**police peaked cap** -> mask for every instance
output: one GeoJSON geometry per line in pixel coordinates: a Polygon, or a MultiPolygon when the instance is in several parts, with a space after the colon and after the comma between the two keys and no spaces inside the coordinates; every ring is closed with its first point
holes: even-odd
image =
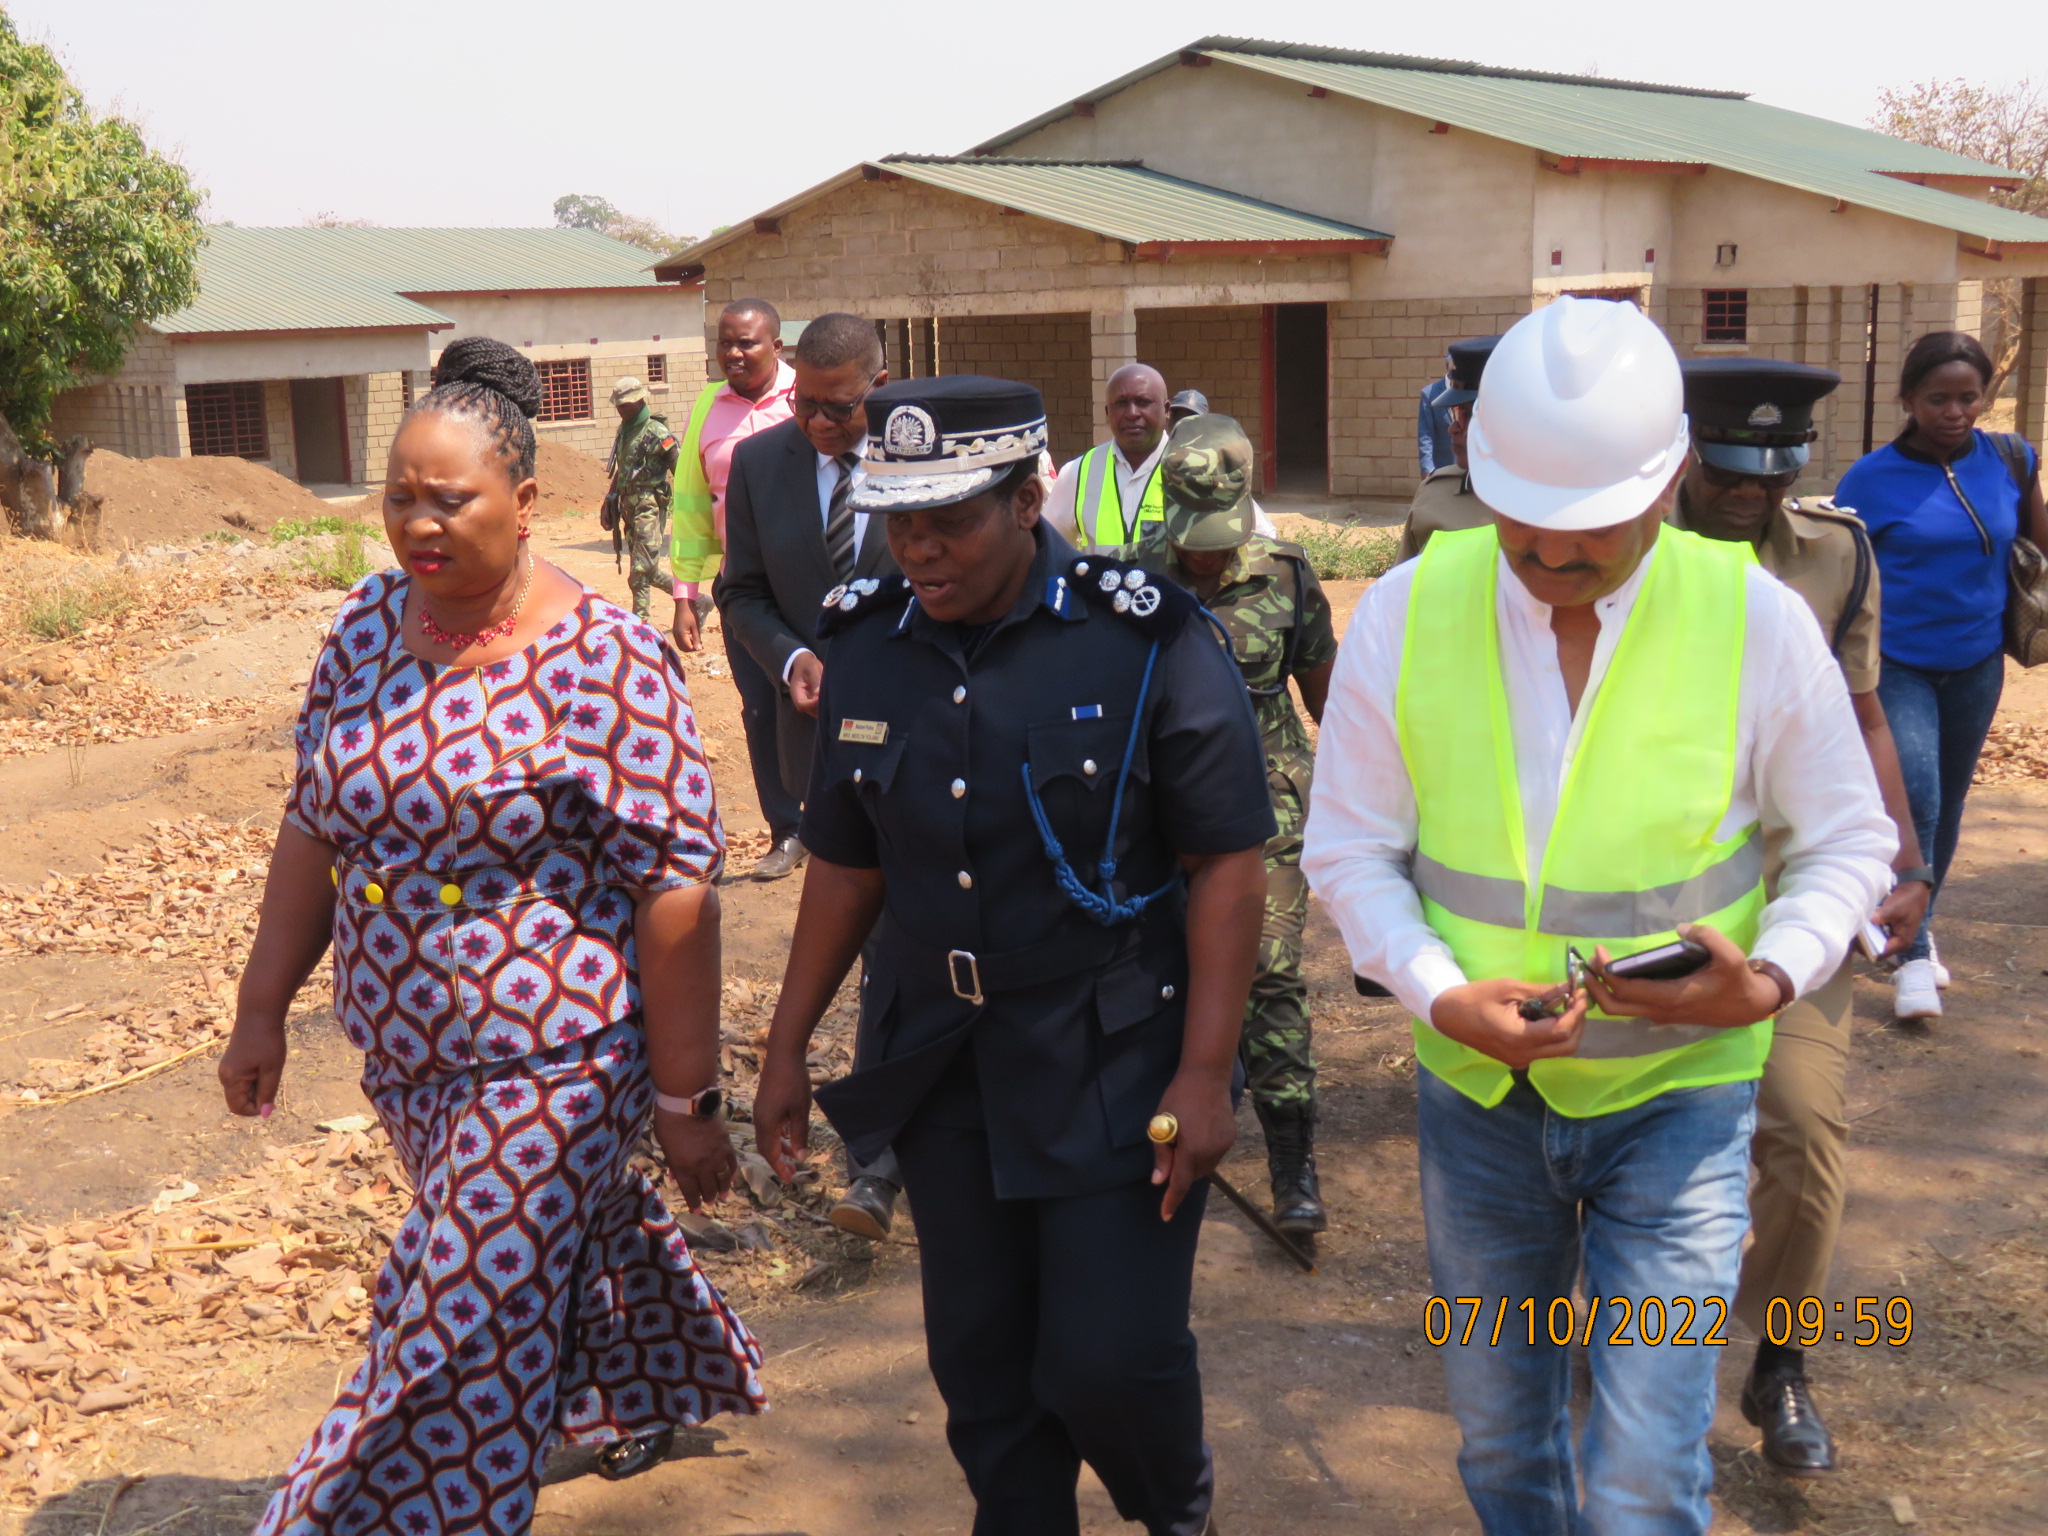
{"type": "Polygon", "coordinates": [[[1448,363],[1445,378],[1450,387],[1436,402],[1440,405],[1468,404],[1476,399],[1485,365],[1502,336],[1495,334],[1453,342],[1447,349],[1448,363]]]}
{"type": "Polygon", "coordinates": [[[1810,443],[1817,433],[1812,420],[1814,405],[1840,385],[1840,375],[1830,369],[1777,359],[1744,356],[1694,358],[1681,361],[1685,404],[1696,449],[1704,462],[1735,474],[1771,476],[1795,472],[1808,464],[1810,443]]]}
{"type": "Polygon", "coordinates": [[[966,500],[998,481],[1018,462],[1035,458],[1048,444],[1046,412],[1039,390],[1027,384],[977,375],[964,374],[895,381],[871,392],[865,400],[867,435],[863,465],[867,477],[849,498],[856,512],[882,513],[926,510],[966,500]]]}

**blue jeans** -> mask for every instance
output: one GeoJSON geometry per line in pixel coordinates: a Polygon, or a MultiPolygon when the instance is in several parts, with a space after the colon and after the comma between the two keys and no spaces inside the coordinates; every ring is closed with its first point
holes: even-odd
{"type": "MultiPolygon", "coordinates": [[[[1712,1470],[1705,1439],[1714,1415],[1718,1347],[1700,1343],[1712,1330],[1725,1338],[1748,1218],[1746,1182],[1757,1084],[1750,1081],[1671,1091],[1634,1108],[1582,1120],[1559,1115],[1523,1080],[1489,1111],[1423,1069],[1417,1073],[1421,1186],[1433,1287],[1438,1296],[1482,1298],[1472,1343],[1460,1344],[1468,1307],[1453,1305],[1454,1337],[1441,1350],[1452,1408],[1462,1431],[1459,1471],[1486,1536],[1698,1536],[1709,1528],[1712,1470]],[[1594,1392],[1576,1467],[1570,1408],[1570,1350],[1550,1342],[1550,1299],[1570,1296],[1582,1275],[1584,1297],[1599,1300],[1589,1353],[1594,1392]],[[1662,1344],[1613,1341],[1624,1310],[1607,1298],[1662,1300],[1664,1316],[1646,1330],[1662,1344]],[[1529,1346],[1522,1299],[1533,1298],[1537,1344],[1529,1346]],[[1507,1321],[1496,1344],[1490,1342],[1493,1320],[1504,1297],[1507,1321]]],[[[1567,1324],[1559,1307],[1558,1332],[1586,1333],[1586,1306],[1567,1324]]],[[[1633,1306],[1620,1338],[1638,1339],[1633,1306]]]]}
{"type": "MultiPolygon", "coordinates": [[[[1897,746],[1904,782],[1922,854],[1935,870],[1937,896],[1957,848],[1966,798],[1980,752],[1994,718],[2001,695],[2004,672],[2003,651],[1996,651],[1976,665],[1948,672],[1925,669],[1884,657],[1878,693],[1897,746]]],[[[1904,961],[1928,956],[1934,903],[1930,899],[1927,921],[1901,956],[1904,961]]]]}

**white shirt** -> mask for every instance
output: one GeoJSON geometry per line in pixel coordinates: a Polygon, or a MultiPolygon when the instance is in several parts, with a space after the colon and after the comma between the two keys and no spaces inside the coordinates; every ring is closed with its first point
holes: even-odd
{"type": "MultiPolygon", "coordinates": [[[[1720,839],[1755,821],[1786,834],[1778,895],[1764,909],[1752,956],[1778,963],[1802,995],[1839,969],[1855,931],[1888,892],[1896,842],[1841,675],[1805,602],[1759,566],[1747,572],[1747,635],[1738,693],[1736,783],[1720,839]]],[[[1418,563],[1411,561],[1384,575],[1363,598],[1344,636],[1323,717],[1302,864],[1312,886],[1344,936],[1356,970],[1387,985],[1415,1017],[1427,1021],[1437,995],[1467,980],[1447,945],[1427,924],[1408,870],[1417,839],[1417,804],[1395,728],[1395,704],[1409,600],[1418,563]]],[[[1557,658],[1549,605],[1537,601],[1501,558],[1497,602],[1503,681],[1508,700],[1529,867],[1539,869],[1556,811],[1560,785],[1627,618],[1659,547],[1655,547],[1626,584],[1596,604],[1601,628],[1580,709],[1574,718],[1557,658]]],[[[1522,978],[1548,984],[1563,977],[1522,978]]]]}
{"type": "MultiPolygon", "coordinates": [[[[840,465],[836,456],[817,453],[816,473],[821,529],[828,527],[832,499],[839,482],[840,465]]],[[[858,460],[850,476],[849,496],[859,489],[867,478],[864,466],[865,434],[847,450],[858,460]]],[[[857,510],[853,512],[854,556],[857,563],[868,529],[871,514],[857,510]]],[[[782,681],[786,684],[797,657],[813,654],[808,648],[799,648],[790,655],[782,671],[782,681]]]]}
{"type": "MultiPolygon", "coordinates": [[[[1111,461],[1118,492],[1120,514],[1136,539],[1133,521],[1152,473],[1161,460],[1170,434],[1163,434],[1153,452],[1137,466],[1128,465],[1121,448],[1112,444],[1111,461]]],[[[1079,537],[1077,502],[1082,475],[1080,458],[1068,462],[1051,481],[1044,516],[1076,548],[1088,548],[1079,537]]],[[[1277,537],[1277,529],[1254,498],[1254,533],[1267,537],[1277,537]]]]}

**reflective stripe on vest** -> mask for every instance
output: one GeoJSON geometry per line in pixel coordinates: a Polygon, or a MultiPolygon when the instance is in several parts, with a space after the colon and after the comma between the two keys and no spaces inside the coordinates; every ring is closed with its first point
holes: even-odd
{"type": "MultiPolygon", "coordinates": [[[[1754,823],[1719,841],[1735,782],[1737,711],[1746,619],[1747,548],[1662,528],[1630,615],[1599,688],[1582,701],[1542,867],[1530,879],[1509,711],[1499,661],[1497,537],[1491,528],[1436,534],[1420,558],[1411,592],[1396,710],[1398,735],[1417,799],[1419,833],[1410,873],[1428,921],[1472,980],[1512,976],[1541,985],[1563,981],[1566,945],[1626,955],[1670,940],[1677,923],[1706,922],[1749,950],[1764,902],[1762,836],[1754,823]]],[[[1576,1055],[1532,1063],[1528,1080],[1558,1113],[1583,1117],[1625,1109],[1674,1088],[1756,1078],[1769,1051],[1770,1023],[1732,1029],[1644,1022],[1590,1015],[1576,1055]]],[[[1417,1061],[1484,1106],[1496,1105],[1513,1084],[1508,1067],[1415,1021],[1417,1061]]]]}
{"type": "Polygon", "coordinates": [[[694,401],[678,457],[671,503],[674,526],[671,554],[677,562],[716,556],[723,552],[717,537],[712,493],[701,458],[701,437],[711,406],[724,384],[715,382],[706,384],[694,401]]]}
{"type": "Polygon", "coordinates": [[[1081,544],[1088,550],[1118,549],[1136,543],[1144,523],[1163,521],[1163,493],[1159,466],[1155,466],[1142,494],[1134,524],[1126,522],[1114,467],[1117,449],[1112,441],[1090,448],[1077,465],[1076,519],[1081,544]]]}

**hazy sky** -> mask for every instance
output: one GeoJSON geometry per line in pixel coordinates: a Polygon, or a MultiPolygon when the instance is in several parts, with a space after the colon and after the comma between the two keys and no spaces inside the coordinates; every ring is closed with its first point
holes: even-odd
{"type": "Polygon", "coordinates": [[[1973,12],[1884,0],[1793,0],[1741,6],[1643,4],[1641,0],[1478,0],[1381,6],[1273,0],[1255,7],[1196,0],[1134,8],[1084,0],[876,5],[732,4],[451,3],[447,0],[179,0],[0,0],[23,33],[54,46],[95,105],[139,120],[155,146],[178,153],[209,193],[207,217],[247,224],[297,223],[322,210],[390,225],[546,225],[558,194],[590,192],[687,234],[740,219],[865,159],[896,151],[955,152],[1206,34],[1240,35],[1747,91],[1767,102],[1858,123],[1883,87],[1943,75],[2009,85],[2033,62],[2048,76],[2048,4],[2006,5],[1993,32],[1973,12]]]}

